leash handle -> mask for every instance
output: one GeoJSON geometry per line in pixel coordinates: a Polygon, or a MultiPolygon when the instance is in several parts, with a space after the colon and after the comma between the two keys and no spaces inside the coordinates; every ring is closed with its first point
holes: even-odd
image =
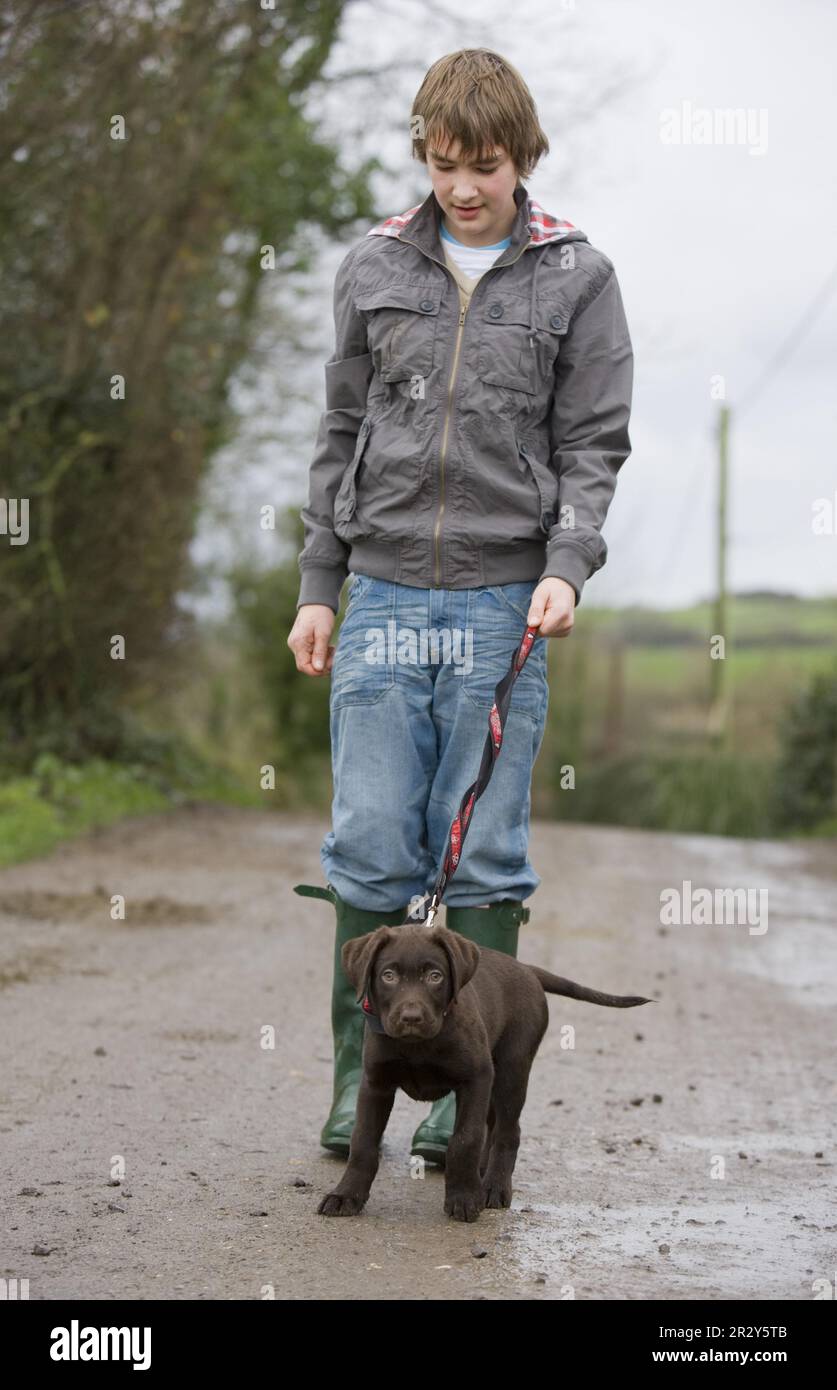
{"type": "Polygon", "coordinates": [[[489,728],[477,777],[465,793],[449,830],[447,847],[427,909],[426,925],[431,925],[450,880],[458,866],[475,804],[486,788],[492,776],[494,765],[500,752],[505,724],[511,700],[512,689],[537,639],[539,623],[526,627],[522,638],[512,657],[509,670],[496,686],[494,702],[488,718],[489,728]]]}

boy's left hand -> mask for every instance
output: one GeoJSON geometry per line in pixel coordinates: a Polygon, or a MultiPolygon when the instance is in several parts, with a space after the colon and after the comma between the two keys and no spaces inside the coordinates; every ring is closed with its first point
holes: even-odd
{"type": "Polygon", "coordinates": [[[527,620],[529,626],[538,627],[538,635],[544,637],[565,637],[571,633],[574,624],[575,590],[567,581],[556,577],[549,577],[540,581],[532,594],[527,620]]]}

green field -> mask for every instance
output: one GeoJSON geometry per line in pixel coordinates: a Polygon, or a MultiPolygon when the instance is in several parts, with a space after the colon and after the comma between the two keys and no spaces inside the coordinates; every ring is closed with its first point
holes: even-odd
{"type": "MultiPolygon", "coordinates": [[[[747,835],[778,834],[776,767],[789,708],[818,673],[830,673],[837,682],[837,598],[810,600],[761,596],[730,599],[724,661],[728,711],[722,732],[711,721],[713,609],[706,604],[679,611],[589,609],[580,613],[571,638],[550,645],[550,723],[533,782],[533,799],[539,815],[664,828],[747,835]],[[571,793],[559,786],[560,768],[569,763],[576,768],[576,787],[571,793]]],[[[828,833],[831,822],[826,814],[820,831],[828,833]]]]}
{"type": "MultiPolygon", "coordinates": [[[[571,637],[548,645],[550,698],[547,728],[533,778],[532,809],[536,817],[752,837],[806,833],[837,835],[837,792],[811,825],[784,824],[778,766],[791,703],[805,694],[814,675],[829,673],[837,691],[837,599],[806,600],[762,596],[730,600],[725,669],[730,702],[723,736],[710,728],[712,610],[707,604],[675,611],[582,609],[571,637]],[[571,767],[576,785],[567,788],[565,768],[571,767]]],[[[265,589],[263,622],[249,646],[236,626],[204,631],[169,696],[132,712],[133,731],[121,757],[77,757],[39,750],[28,765],[0,764],[0,865],[46,852],[59,841],[130,815],[159,812],[190,801],[215,800],[287,810],[307,809],[328,815],[331,794],[327,680],[314,683],[299,676],[286,642],[296,593],[296,576],[282,576],[286,612],[270,585],[265,589]],[[267,763],[276,768],[275,790],[260,790],[260,769],[267,763]]],[[[813,759],[837,765],[837,750],[813,737],[813,759]]]]}

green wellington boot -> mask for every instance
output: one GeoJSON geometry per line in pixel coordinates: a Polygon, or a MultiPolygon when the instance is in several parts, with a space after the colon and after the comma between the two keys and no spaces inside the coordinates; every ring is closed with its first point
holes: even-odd
{"type": "Polygon", "coordinates": [[[364,1030],[364,1018],[356,999],[356,991],[344,974],[341,959],[342,946],[349,940],[372,931],[382,925],[402,925],[406,918],[408,906],[389,912],[354,908],[343,900],[331,885],[326,889],[313,885],[299,884],[293,890],[304,896],[325,898],[335,905],[337,920],[334,955],[331,1014],[334,1055],[333,1099],[330,1113],[320,1135],[320,1142],[323,1147],[344,1157],[348,1157],[362,1070],[362,1049],[364,1030]]]}
{"type": "MultiPolygon", "coordinates": [[[[503,900],[484,907],[447,907],[446,912],[446,926],[479,945],[498,950],[516,958],[520,925],[529,921],[530,910],[519,901],[503,900]]],[[[426,1119],[420,1124],[413,1137],[411,1152],[441,1166],[445,1164],[447,1145],[455,1126],[456,1108],[456,1094],[452,1091],[434,1103],[426,1119]]]]}

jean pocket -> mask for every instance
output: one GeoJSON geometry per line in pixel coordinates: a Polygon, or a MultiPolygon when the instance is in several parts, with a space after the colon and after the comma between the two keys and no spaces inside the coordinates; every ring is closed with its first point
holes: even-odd
{"type": "Polygon", "coordinates": [[[368,589],[372,582],[372,577],[355,571],[349,592],[347,608],[360,599],[368,589]]]}
{"type": "MultiPolygon", "coordinates": [[[[496,686],[509,671],[514,654],[524,635],[530,597],[538,581],[534,580],[500,586],[490,586],[474,591],[471,602],[469,621],[473,631],[473,663],[463,682],[464,692],[475,705],[487,713],[494,702],[496,686]]],[[[510,710],[524,713],[537,725],[542,725],[546,714],[548,699],[546,640],[537,638],[513,685],[510,710]]]]}
{"type": "MultiPolygon", "coordinates": [[[[502,604],[519,619],[522,625],[526,625],[532,596],[540,580],[532,580],[512,583],[499,586],[491,586],[490,591],[495,597],[498,602],[502,604]]],[[[520,636],[524,635],[521,630],[520,636]]]]}
{"type": "Polygon", "coordinates": [[[331,705],[333,709],[346,705],[369,704],[378,701],[393,687],[396,678],[394,644],[391,622],[395,615],[395,585],[368,575],[358,575],[353,586],[345,616],[340,628],[331,675],[331,705]]]}

